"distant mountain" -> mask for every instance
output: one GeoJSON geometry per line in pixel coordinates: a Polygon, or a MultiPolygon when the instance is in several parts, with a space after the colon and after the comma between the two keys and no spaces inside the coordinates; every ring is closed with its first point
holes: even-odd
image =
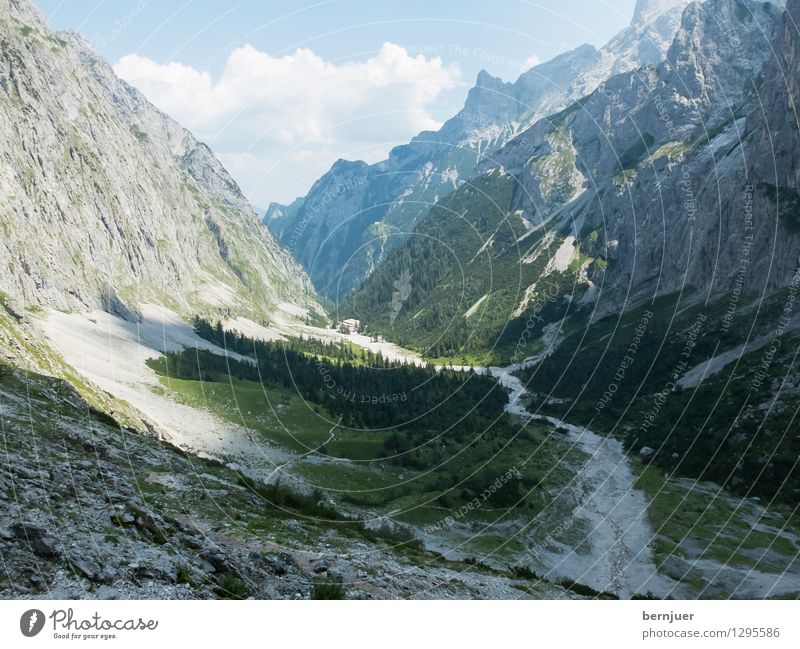
{"type": "MultiPolygon", "coordinates": [[[[599,285],[606,291],[596,308],[611,311],[648,294],[674,291],[689,283],[695,290],[719,292],[729,287],[737,272],[738,255],[724,255],[711,244],[724,233],[723,242],[740,235],[741,222],[708,216],[733,210],[745,183],[744,150],[763,126],[758,114],[758,97],[767,73],[762,71],[770,54],[766,45],[779,24],[780,10],[772,4],[711,0],[689,6],[665,62],[611,77],[594,92],[530,127],[481,163],[471,181],[440,202],[418,226],[410,240],[395,250],[347,304],[379,329],[388,327],[388,318],[379,305],[391,303],[391,285],[404,263],[420,278],[435,268],[442,272],[427,296],[418,285],[395,319],[396,328],[408,314],[405,334],[415,330],[428,340],[452,318],[465,317],[453,310],[436,325],[424,315],[447,304],[466,310],[481,297],[486,308],[494,297],[504,295],[502,308],[493,309],[500,321],[523,317],[538,293],[537,283],[572,266],[569,290],[577,298],[590,288],[587,300],[595,301],[599,285]],[[455,254],[461,264],[424,261],[455,254]],[[718,183],[725,177],[733,190],[720,196],[718,183]],[[498,272],[500,261],[508,260],[510,277],[498,272]],[[411,312],[417,302],[423,313],[411,312]],[[694,236],[694,248],[686,244],[694,236]]],[[[766,248],[752,263],[764,264],[763,272],[748,275],[747,289],[768,278],[771,287],[783,286],[795,268],[791,254],[767,255],[766,248]]],[[[760,240],[771,247],[770,229],[776,224],[761,220],[760,240]]],[[[764,210],[770,201],[758,191],[754,201],[764,210]]],[[[790,237],[783,237],[780,246],[795,246],[790,237]]],[[[747,159],[752,167],[761,156],[747,159]]]]}
{"type": "Polygon", "coordinates": [[[461,111],[435,132],[422,132],[408,144],[393,149],[387,160],[370,166],[363,162],[339,161],[313,185],[308,194],[288,206],[272,203],[263,219],[278,240],[302,263],[320,293],[336,301],[355,288],[384,261],[389,250],[403,241],[427,210],[465,182],[481,162],[490,158],[496,150],[536,121],[589,93],[610,76],[662,61],[679,25],[681,11],[688,0],[676,0],[666,3],[639,0],[632,23],[599,50],[587,44],[536,66],[522,75],[513,83],[506,83],[482,70],[461,111]]]}
{"type": "Polygon", "coordinates": [[[40,13],[26,0],[0,0],[0,137],[3,152],[0,164],[0,261],[3,268],[0,289],[22,304],[72,309],[101,307],[132,318],[138,302],[153,301],[168,305],[185,314],[222,309],[261,314],[286,301],[313,306],[313,290],[303,271],[271,237],[222,165],[205,145],[146,101],[140,93],[116,77],[111,68],[78,33],[51,33],[40,13]]]}
{"type": "Polygon", "coordinates": [[[633,449],[648,448],[656,463],[748,492],[791,499],[800,493],[794,413],[800,379],[796,353],[800,340],[800,314],[794,304],[800,276],[800,133],[797,116],[800,70],[800,0],[788,3],[786,14],[774,4],[739,0],[710,0],[688,6],[664,63],[611,77],[590,95],[533,125],[482,163],[471,180],[435,206],[341,309],[344,316],[360,318],[367,331],[416,347],[426,355],[482,364],[529,360],[523,377],[538,398],[535,408],[620,435],[633,449]]]}

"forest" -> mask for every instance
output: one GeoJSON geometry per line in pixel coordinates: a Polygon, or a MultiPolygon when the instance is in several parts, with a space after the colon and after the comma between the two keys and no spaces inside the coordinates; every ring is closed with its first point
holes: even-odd
{"type": "Polygon", "coordinates": [[[795,364],[799,339],[789,334],[764,371],[764,349],[742,353],[738,359],[715,374],[711,373],[698,385],[687,385],[680,380],[692,369],[749,336],[748,332],[769,332],[787,298],[785,290],[763,301],[758,311],[738,314],[728,322],[724,321],[726,302],[699,304],[688,295],[671,294],[648,302],[618,316],[609,316],[567,336],[557,349],[540,364],[517,373],[532,393],[532,407],[620,438],[629,450],[637,454],[645,447],[648,461],[667,470],[721,484],[737,494],[794,502],[800,498],[799,442],[797,435],[796,408],[781,407],[775,397],[792,388],[781,380],[795,364]]]}
{"type": "Polygon", "coordinates": [[[461,372],[389,361],[380,355],[338,344],[306,339],[270,342],[253,339],[198,318],[194,324],[195,333],[242,359],[197,349],[172,352],[147,362],[159,375],[188,380],[216,382],[232,377],[294,392],[311,404],[324,407],[345,428],[381,432],[384,438],[384,457],[397,456],[401,464],[419,469],[433,467],[440,459],[440,444],[454,443],[463,444],[476,439],[491,440],[512,435],[514,427],[504,408],[507,401],[506,391],[493,377],[473,371],[461,372]],[[437,439],[435,446],[425,443],[437,439]]]}

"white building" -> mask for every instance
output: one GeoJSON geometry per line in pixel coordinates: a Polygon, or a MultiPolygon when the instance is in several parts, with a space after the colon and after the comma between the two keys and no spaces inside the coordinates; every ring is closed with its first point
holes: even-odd
{"type": "Polygon", "coordinates": [[[347,319],[342,321],[341,326],[347,333],[356,333],[360,326],[360,321],[356,319],[347,319]]]}

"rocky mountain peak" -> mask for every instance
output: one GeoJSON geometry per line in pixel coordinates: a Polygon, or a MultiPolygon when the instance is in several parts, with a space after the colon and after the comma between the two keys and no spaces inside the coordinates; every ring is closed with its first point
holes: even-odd
{"type": "Polygon", "coordinates": [[[631,25],[635,27],[645,25],[653,22],[660,16],[673,10],[685,8],[692,0],[637,0],[635,7],[631,25]]]}
{"type": "Polygon", "coordinates": [[[496,88],[502,85],[503,81],[498,77],[492,75],[484,69],[481,69],[477,76],[474,89],[477,88],[496,88]]]}
{"type": "Polygon", "coordinates": [[[140,93],[116,77],[112,69],[77,32],[53,33],[35,7],[26,0],[0,0],[0,139],[5,153],[0,163],[0,230],[7,233],[0,241],[0,265],[11,270],[0,278],[0,290],[24,304],[69,309],[103,308],[131,315],[143,301],[168,304],[187,316],[211,307],[265,313],[286,300],[313,304],[308,279],[259,222],[240,189],[208,147],[152,105],[140,93]]]}
{"type": "Polygon", "coordinates": [[[666,62],[676,76],[675,85],[684,87],[682,93],[696,101],[710,102],[713,95],[724,97],[727,104],[735,103],[752,84],[746,82],[743,88],[742,79],[753,80],[760,72],[770,52],[763,45],[763,36],[774,33],[780,19],[780,11],[773,3],[751,2],[747,0],[709,0],[704,3],[695,2],[687,7],[683,14],[680,28],[667,54],[666,62]]]}
{"type": "Polygon", "coordinates": [[[582,45],[524,71],[514,82],[507,82],[481,70],[461,110],[437,131],[421,133],[408,144],[395,148],[387,160],[375,165],[366,182],[344,192],[332,194],[327,189],[339,174],[339,169],[332,169],[327,180],[314,185],[307,196],[286,207],[274,206],[265,219],[273,233],[303,262],[313,260],[312,278],[320,292],[332,283],[346,291],[356,288],[367,275],[385,259],[388,248],[400,241],[402,236],[386,237],[386,231],[409,231],[428,209],[455,189],[485,160],[490,159],[503,145],[541,119],[592,93],[609,77],[662,62],[680,24],[681,11],[689,0],[671,0],[667,2],[639,2],[634,25],[626,27],[599,50],[591,45],[582,45]],[[354,270],[351,283],[334,281],[333,275],[340,273],[339,250],[349,247],[354,255],[350,263],[354,270]],[[329,229],[331,223],[348,224],[331,237],[329,229]],[[330,250],[319,250],[324,243],[330,250]]]}
{"type": "Polygon", "coordinates": [[[42,27],[46,26],[45,18],[38,8],[31,2],[27,0],[0,0],[0,12],[17,20],[23,21],[32,26],[42,27]]]}

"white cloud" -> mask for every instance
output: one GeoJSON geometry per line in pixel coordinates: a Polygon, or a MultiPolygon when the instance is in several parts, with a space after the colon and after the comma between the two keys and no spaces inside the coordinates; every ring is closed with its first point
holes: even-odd
{"type": "Polygon", "coordinates": [[[371,157],[378,159],[394,144],[405,141],[421,130],[440,126],[432,110],[443,91],[457,87],[461,75],[458,66],[445,66],[439,57],[412,56],[402,47],[388,42],[372,57],[364,61],[337,63],[327,61],[306,48],[282,57],[274,57],[247,44],[232,51],[218,80],[208,73],[180,63],[161,64],[135,54],[125,56],[113,67],[118,75],[141,90],[154,103],[215,148],[252,201],[261,204],[273,199],[286,199],[288,187],[294,185],[296,195],[304,192],[316,176],[297,182],[297,178],[309,176],[309,167],[324,167],[339,157],[364,158],[357,152],[368,150],[371,157]]]}
{"type": "Polygon", "coordinates": [[[524,61],[523,66],[524,70],[526,71],[539,64],[541,59],[536,55],[531,55],[524,61]]]}

